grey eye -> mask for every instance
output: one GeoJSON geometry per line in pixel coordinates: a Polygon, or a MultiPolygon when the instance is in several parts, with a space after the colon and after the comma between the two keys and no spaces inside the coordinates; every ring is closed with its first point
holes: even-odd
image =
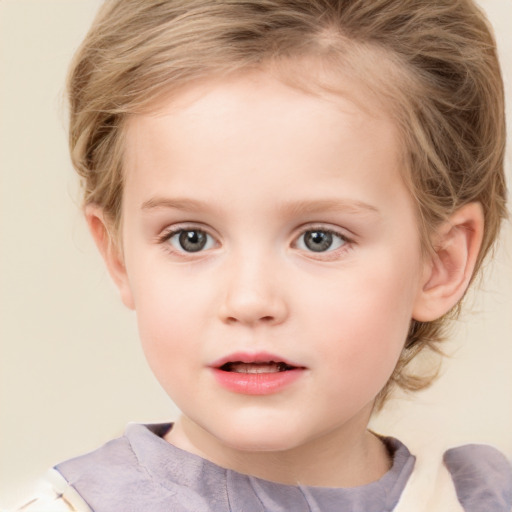
{"type": "Polygon", "coordinates": [[[298,248],[315,252],[323,252],[335,250],[343,245],[346,241],[341,235],[325,230],[309,230],[302,234],[297,243],[298,248]]]}
{"type": "Polygon", "coordinates": [[[168,240],[175,249],[191,253],[200,251],[211,248],[213,246],[214,242],[212,237],[203,231],[195,229],[188,230],[181,230],[173,234],[168,240]]]}

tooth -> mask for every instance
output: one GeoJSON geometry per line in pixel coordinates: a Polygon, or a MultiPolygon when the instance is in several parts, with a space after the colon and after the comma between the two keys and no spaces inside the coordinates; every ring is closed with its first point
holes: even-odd
{"type": "Polygon", "coordinates": [[[276,373],[284,370],[285,366],[281,363],[270,363],[230,363],[230,371],[238,373],[256,374],[265,373],[276,373]]]}

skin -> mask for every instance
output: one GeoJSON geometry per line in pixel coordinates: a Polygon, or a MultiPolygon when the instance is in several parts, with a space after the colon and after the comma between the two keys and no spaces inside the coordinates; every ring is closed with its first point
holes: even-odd
{"type": "Polygon", "coordinates": [[[439,251],[432,259],[422,255],[414,204],[402,180],[399,138],[389,116],[348,82],[343,96],[321,96],[302,93],[261,72],[218,81],[204,82],[159,105],[157,113],[133,116],[126,131],[125,182],[122,215],[122,250],[109,249],[102,210],[91,205],[86,216],[126,305],[136,311],[144,351],[155,376],[183,413],[166,438],[170,443],[229,468],[282,483],[330,486],[356,486],[379,479],[390,467],[389,457],[380,440],[366,430],[374,400],[391,375],[404,344],[411,319],[437,318],[464,292],[471,270],[466,252],[479,241],[469,243],[467,232],[453,229],[454,223],[475,226],[475,214],[461,216],[438,232],[439,251]],[[298,378],[277,392],[264,395],[237,393],[222,387],[213,375],[211,364],[234,353],[271,353],[302,368],[298,378]],[[188,253],[179,242],[182,231],[205,234],[207,242],[202,250],[188,253]],[[308,231],[332,232],[333,242],[326,250],[313,251],[306,243],[308,231]]]}

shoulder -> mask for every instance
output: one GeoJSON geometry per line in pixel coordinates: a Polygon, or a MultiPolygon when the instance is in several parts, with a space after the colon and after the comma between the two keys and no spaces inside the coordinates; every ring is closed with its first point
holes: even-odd
{"type": "Polygon", "coordinates": [[[101,481],[105,479],[106,474],[111,473],[121,474],[126,477],[133,472],[134,468],[137,468],[137,459],[126,436],[123,436],[110,441],[93,451],[58,464],[55,469],[65,477],[69,482],[75,482],[85,479],[91,483],[96,480],[101,481]]]}
{"type": "MultiPolygon", "coordinates": [[[[171,503],[173,511],[187,511],[202,512],[224,509],[212,505],[213,502],[226,501],[225,492],[214,485],[212,490],[205,481],[205,463],[176,448],[162,438],[169,429],[171,424],[149,425],[129,424],[124,435],[111,441],[94,451],[58,464],[55,468],[95,512],[111,512],[116,509],[125,512],[138,512],[142,510],[161,511],[168,510],[171,503]]],[[[213,480],[213,484],[220,482],[218,473],[213,480]]],[[[225,475],[221,474],[220,478],[224,484],[225,475]]]]}
{"type": "Polygon", "coordinates": [[[485,510],[490,512],[499,511],[510,511],[512,507],[512,466],[505,456],[495,448],[487,445],[471,444],[449,449],[444,453],[443,460],[452,477],[459,501],[468,512],[485,510]]]}
{"type": "Polygon", "coordinates": [[[414,469],[396,507],[396,512],[429,511],[499,512],[512,512],[512,467],[504,455],[493,447],[484,445],[466,445],[446,450],[437,440],[431,438],[427,443],[424,439],[412,449],[415,456],[414,469]]]}
{"type": "Polygon", "coordinates": [[[121,496],[128,493],[144,480],[139,473],[141,469],[137,462],[137,458],[126,435],[108,442],[99,448],[89,453],[68,460],[59,464],[49,471],[36,484],[32,493],[17,507],[9,512],[90,512],[99,508],[94,498],[100,495],[101,500],[107,502],[107,508],[98,510],[116,510],[115,503],[111,503],[113,496],[121,496]]]}
{"type": "MultiPolygon", "coordinates": [[[[119,496],[128,496],[142,488],[145,494],[149,488],[153,489],[152,483],[147,477],[144,466],[140,464],[137,456],[126,434],[110,441],[93,451],[68,460],[56,465],[55,469],[82,497],[86,499],[93,510],[114,510],[119,496]]],[[[128,506],[126,510],[132,510],[128,506]]]]}

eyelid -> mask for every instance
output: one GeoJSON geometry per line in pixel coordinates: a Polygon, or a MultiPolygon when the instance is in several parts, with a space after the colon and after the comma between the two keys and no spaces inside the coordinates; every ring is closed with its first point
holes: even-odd
{"type": "Polygon", "coordinates": [[[297,249],[305,253],[310,257],[317,259],[327,260],[336,258],[339,254],[347,251],[355,244],[354,235],[346,233],[349,231],[338,226],[334,226],[331,224],[313,223],[302,225],[297,229],[298,233],[293,237],[292,247],[297,249]],[[344,242],[341,246],[330,250],[316,252],[311,250],[299,248],[297,244],[299,240],[306,232],[319,231],[331,234],[343,240],[344,242]]]}
{"type": "Polygon", "coordinates": [[[294,239],[296,239],[300,236],[309,231],[322,231],[336,235],[342,238],[348,242],[354,242],[356,237],[351,231],[345,228],[328,223],[314,222],[311,223],[303,224],[296,229],[294,239]]]}
{"type": "Polygon", "coordinates": [[[186,221],[169,225],[163,228],[156,238],[160,241],[164,241],[168,239],[175,234],[182,231],[192,231],[194,230],[201,231],[213,237],[214,239],[218,240],[218,235],[214,233],[210,227],[199,222],[190,221],[186,221]]]}
{"type": "Polygon", "coordinates": [[[219,245],[219,238],[215,233],[214,235],[209,227],[197,222],[181,222],[181,223],[170,225],[163,229],[161,233],[157,235],[156,242],[164,246],[166,251],[183,256],[197,256],[201,255],[205,252],[211,250],[219,245]],[[173,236],[185,231],[199,231],[204,233],[214,241],[214,247],[207,249],[200,250],[196,252],[190,252],[176,248],[169,242],[173,236]]]}
{"type": "MultiPolygon", "coordinates": [[[[345,243],[349,243],[349,241],[347,237],[340,233],[332,230],[321,229],[317,228],[312,228],[314,229],[308,229],[302,232],[296,240],[298,240],[302,237],[307,233],[321,232],[324,233],[331,235],[341,240],[345,243]]],[[[325,252],[329,252],[327,251],[322,251],[325,252]]],[[[333,250],[335,249],[331,249],[331,251],[333,250]]]]}

